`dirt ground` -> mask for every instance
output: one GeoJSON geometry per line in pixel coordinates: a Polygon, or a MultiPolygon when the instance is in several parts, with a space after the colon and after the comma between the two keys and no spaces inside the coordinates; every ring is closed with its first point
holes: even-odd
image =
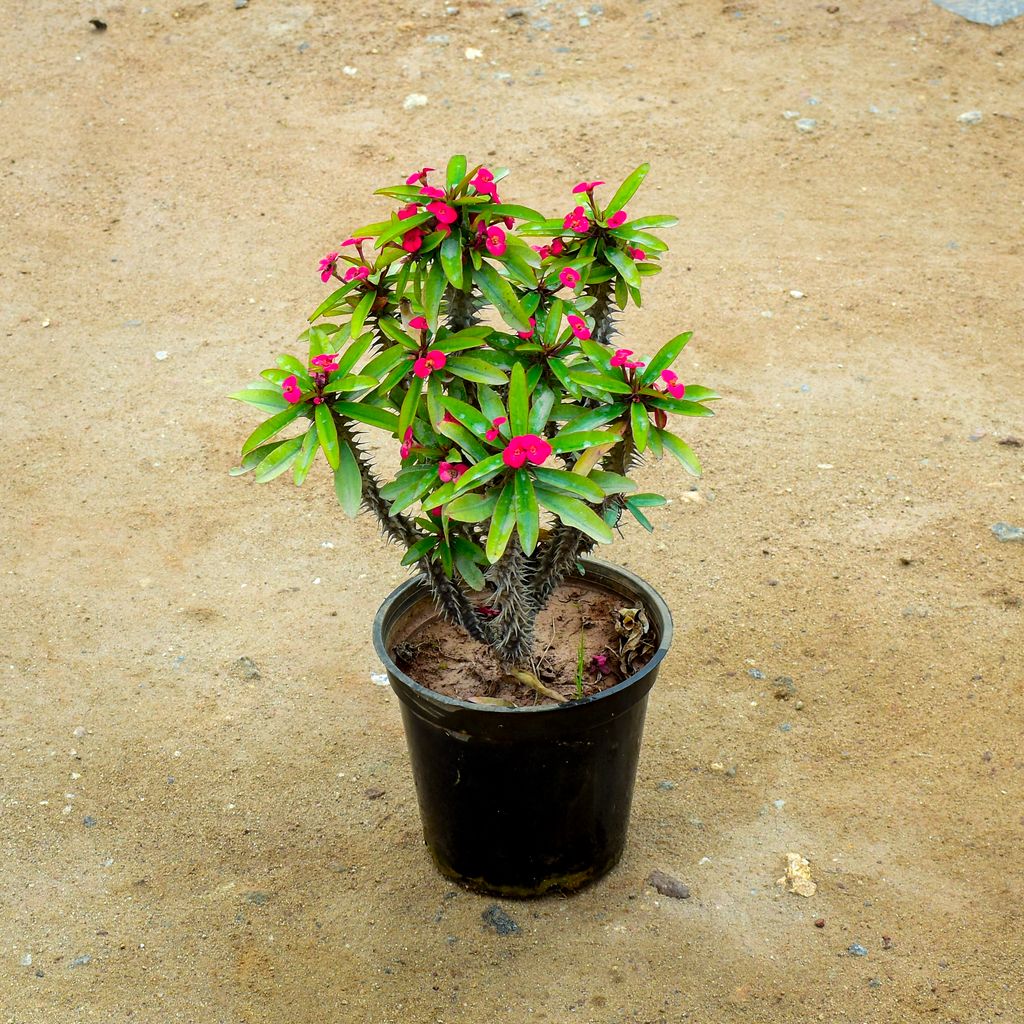
{"type": "Polygon", "coordinates": [[[1024,607],[1024,544],[997,540],[994,522],[1024,526],[1024,449],[999,442],[1023,434],[1024,18],[996,29],[972,25],[922,0],[820,3],[458,0],[378,6],[268,0],[114,4],[41,2],[7,10],[0,48],[0,293],[4,327],[0,782],[0,1021],[35,1024],[550,1021],[604,1024],[1024,1021],[1024,607]],[[627,856],[612,876],[577,897],[500,905],[521,930],[502,936],[482,918],[494,901],[454,890],[434,873],[423,847],[395,697],[378,684],[369,626],[378,604],[405,575],[369,520],[344,522],[323,469],[301,489],[227,477],[254,415],[225,399],[290,342],[322,295],[317,259],[386,206],[371,189],[457,151],[514,168],[507,198],[560,211],[580,177],[620,178],[644,158],[654,167],[630,213],[680,213],[667,268],[623,328],[641,352],[692,326],[686,377],[724,392],[717,419],[684,425],[707,470],[697,491],[667,463],[649,467],[644,479],[674,497],[650,537],[635,529],[609,555],[652,580],[676,611],[676,640],[651,699],[627,856]],[[788,851],[808,857],[819,889],[807,899],[776,887],[788,851]],[[690,900],[666,899],[645,883],[656,868],[688,883],[690,900]]]}

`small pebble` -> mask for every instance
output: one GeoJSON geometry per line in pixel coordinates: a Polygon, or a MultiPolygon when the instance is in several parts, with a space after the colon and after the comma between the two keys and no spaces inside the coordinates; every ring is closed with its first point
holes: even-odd
{"type": "Polygon", "coordinates": [[[865,947],[858,943],[853,943],[848,948],[848,953],[851,955],[861,957],[866,956],[868,952],[865,947]]]}
{"type": "Polygon", "coordinates": [[[814,925],[816,928],[823,929],[826,923],[824,918],[819,918],[814,921],[814,925]]]}
{"type": "Polygon", "coordinates": [[[792,727],[791,723],[786,722],[779,725],[779,731],[784,733],[788,733],[791,731],[792,727]]]}
{"type": "Polygon", "coordinates": [[[805,294],[801,291],[793,289],[795,290],[790,290],[789,294],[792,298],[797,299],[801,299],[805,297],[805,294]]]}
{"type": "Polygon", "coordinates": [[[990,527],[993,533],[999,541],[1003,542],[1014,541],[1024,541],[1024,528],[1018,527],[1005,522],[999,522],[990,527]]]}
{"type": "Polygon", "coordinates": [[[411,110],[423,107],[427,105],[429,101],[426,95],[418,93],[412,93],[407,96],[403,102],[404,109],[411,110]]]}
{"type": "Polygon", "coordinates": [[[794,706],[797,711],[800,711],[804,709],[805,705],[802,700],[797,700],[794,706]]]}
{"type": "Polygon", "coordinates": [[[968,440],[972,442],[976,442],[981,440],[987,436],[987,432],[981,429],[976,429],[968,436],[968,440]]]}
{"type": "Polygon", "coordinates": [[[795,123],[797,130],[802,133],[811,133],[816,129],[817,125],[816,119],[810,118],[800,118],[795,123]]]}
{"type": "Polygon", "coordinates": [[[352,66],[343,66],[342,71],[343,74],[350,77],[358,75],[358,69],[352,66]]]}
{"type": "Polygon", "coordinates": [[[974,111],[969,111],[959,115],[957,121],[962,124],[969,125],[975,125],[980,123],[983,118],[982,112],[976,110],[974,111]]]}
{"type": "Polygon", "coordinates": [[[665,791],[673,790],[677,788],[676,783],[668,780],[661,780],[657,785],[657,789],[665,791]]]}
{"type": "Polygon", "coordinates": [[[246,8],[248,5],[248,0],[234,0],[234,7],[236,10],[246,8]]]}
{"type": "Polygon", "coordinates": [[[688,899],[691,895],[691,890],[685,883],[659,870],[654,870],[647,879],[648,884],[654,887],[660,894],[677,899],[688,899]]]}
{"type": "Polygon", "coordinates": [[[257,680],[261,678],[261,674],[255,662],[247,656],[241,656],[232,664],[232,673],[246,680],[257,680]]]}
{"type": "Polygon", "coordinates": [[[246,902],[256,906],[263,906],[267,904],[270,898],[268,894],[254,891],[246,894],[246,902]]]}
{"type": "Polygon", "coordinates": [[[794,120],[800,118],[800,112],[791,110],[785,110],[782,115],[785,119],[790,120],[794,120]]]}
{"type": "Polygon", "coordinates": [[[869,987],[873,989],[879,989],[882,985],[882,981],[878,978],[871,978],[868,983],[869,987]]]}
{"type": "Polygon", "coordinates": [[[755,679],[760,680],[765,678],[764,672],[762,670],[755,668],[751,668],[747,670],[749,676],[755,679]]]}
{"type": "Polygon", "coordinates": [[[69,964],[69,968],[74,968],[86,965],[91,962],[91,955],[87,954],[83,954],[73,959],[69,964]]]}
{"type": "Polygon", "coordinates": [[[1013,447],[1019,448],[1024,446],[1024,441],[1014,436],[1008,436],[1001,439],[998,444],[1002,446],[1013,447]]]}
{"type": "Polygon", "coordinates": [[[32,965],[32,957],[30,953],[25,953],[21,958],[19,962],[22,967],[27,967],[32,965]]]}
{"type": "Polygon", "coordinates": [[[369,787],[364,792],[365,797],[370,800],[377,800],[385,796],[385,790],[378,787],[369,787]]]}
{"type": "Polygon", "coordinates": [[[86,815],[83,819],[83,823],[86,828],[93,828],[98,824],[97,819],[90,815],[86,815]]]}
{"type": "Polygon", "coordinates": [[[481,59],[484,55],[482,50],[470,47],[467,47],[464,52],[464,55],[467,60],[474,60],[481,59]]]}
{"type": "Polygon", "coordinates": [[[882,947],[884,950],[888,950],[892,948],[893,942],[892,937],[884,935],[882,937],[882,947]]]}
{"type": "Polygon", "coordinates": [[[386,673],[372,673],[370,679],[373,684],[377,686],[389,686],[389,680],[386,673]]]}
{"type": "Polygon", "coordinates": [[[785,806],[785,800],[781,799],[778,799],[773,802],[773,806],[778,810],[782,810],[785,806]]]}
{"type": "Polygon", "coordinates": [[[509,915],[496,904],[493,904],[484,911],[481,916],[486,925],[492,929],[501,937],[520,932],[520,927],[509,915]]]}
{"type": "Polygon", "coordinates": [[[167,359],[170,354],[166,351],[158,351],[154,353],[157,361],[163,361],[167,359]]]}
{"type": "Polygon", "coordinates": [[[78,739],[82,738],[86,735],[86,731],[85,727],[81,726],[77,726],[73,731],[72,735],[78,739]]]}

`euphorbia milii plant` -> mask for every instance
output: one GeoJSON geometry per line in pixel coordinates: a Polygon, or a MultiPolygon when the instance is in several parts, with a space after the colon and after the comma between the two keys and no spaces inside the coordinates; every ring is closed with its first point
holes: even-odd
{"type": "Polygon", "coordinates": [[[502,201],[497,188],[507,174],[454,156],[443,175],[428,166],[377,192],[398,204],[385,219],[360,227],[309,269],[337,286],[316,308],[300,340],[309,351],[302,358],[284,354],[250,386],[232,396],[271,414],[244,442],[239,473],[249,472],[262,484],[289,470],[300,486],[321,450],[331,470],[340,507],[352,517],[364,508],[405,552],[401,563],[425,573],[440,613],[528,678],[532,664],[534,620],[560,581],[577,571],[578,558],[621,533],[625,515],[652,530],[645,510],[664,503],[662,495],[639,492],[632,475],[645,456],[672,455],[689,473],[700,474],[699,463],[687,443],[669,428],[670,416],[711,416],[706,404],[719,396],[672,368],[690,337],[686,332],[652,348],[632,330],[628,348],[617,341],[616,315],[631,301],[639,308],[644,280],[658,273],[667,245],[651,231],[675,224],[675,217],[644,215],[630,221],[625,210],[649,171],[644,163],[613,192],[602,180],[562,183],[562,212],[550,219],[531,208],[502,201]],[[363,443],[368,428],[390,436],[395,470],[387,474],[373,465],[363,443]]]}

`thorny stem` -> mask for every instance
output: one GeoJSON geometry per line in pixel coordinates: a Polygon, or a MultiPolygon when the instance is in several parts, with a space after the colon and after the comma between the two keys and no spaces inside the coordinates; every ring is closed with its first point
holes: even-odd
{"type": "Polygon", "coordinates": [[[471,290],[466,291],[449,286],[447,290],[448,310],[447,325],[454,332],[473,326],[478,323],[477,311],[473,301],[473,294],[471,290]]]}
{"type": "Polygon", "coordinates": [[[533,569],[519,544],[517,537],[513,535],[502,558],[487,571],[487,577],[495,589],[492,600],[499,613],[491,623],[492,635],[491,646],[506,664],[521,665],[527,662],[532,652],[533,631],[537,608],[532,596],[533,569]]]}
{"type": "Polygon", "coordinates": [[[612,282],[608,281],[597,285],[594,289],[593,295],[595,300],[589,311],[595,321],[594,330],[592,336],[594,340],[603,345],[611,345],[613,336],[618,333],[613,314],[617,311],[614,302],[614,288],[612,282]]]}

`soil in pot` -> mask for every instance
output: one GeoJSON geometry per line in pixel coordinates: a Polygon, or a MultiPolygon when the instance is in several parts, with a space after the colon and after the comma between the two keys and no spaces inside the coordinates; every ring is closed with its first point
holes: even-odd
{"type": "MultiPolygon", "coordinates": [[[[589,696],[613,686],[642,668],[652,654],[656,641],[645,611],[631,611],[628,599],[587,581],[574,580],[561,584],[535,622],[535,674],[546,687],[568,700],[589,696]]],[[[421,685],[446,696],[469,701],[500,701],[510,706],[531,706],[556,702],[540,695],[509,674],[492,650],[442,619],[430,599],[424,599],[409,612],[389,652],[398,666],[421,685]]],[[[478,603],[486,607],[487,595],[482,593],[478,603]]]]}

